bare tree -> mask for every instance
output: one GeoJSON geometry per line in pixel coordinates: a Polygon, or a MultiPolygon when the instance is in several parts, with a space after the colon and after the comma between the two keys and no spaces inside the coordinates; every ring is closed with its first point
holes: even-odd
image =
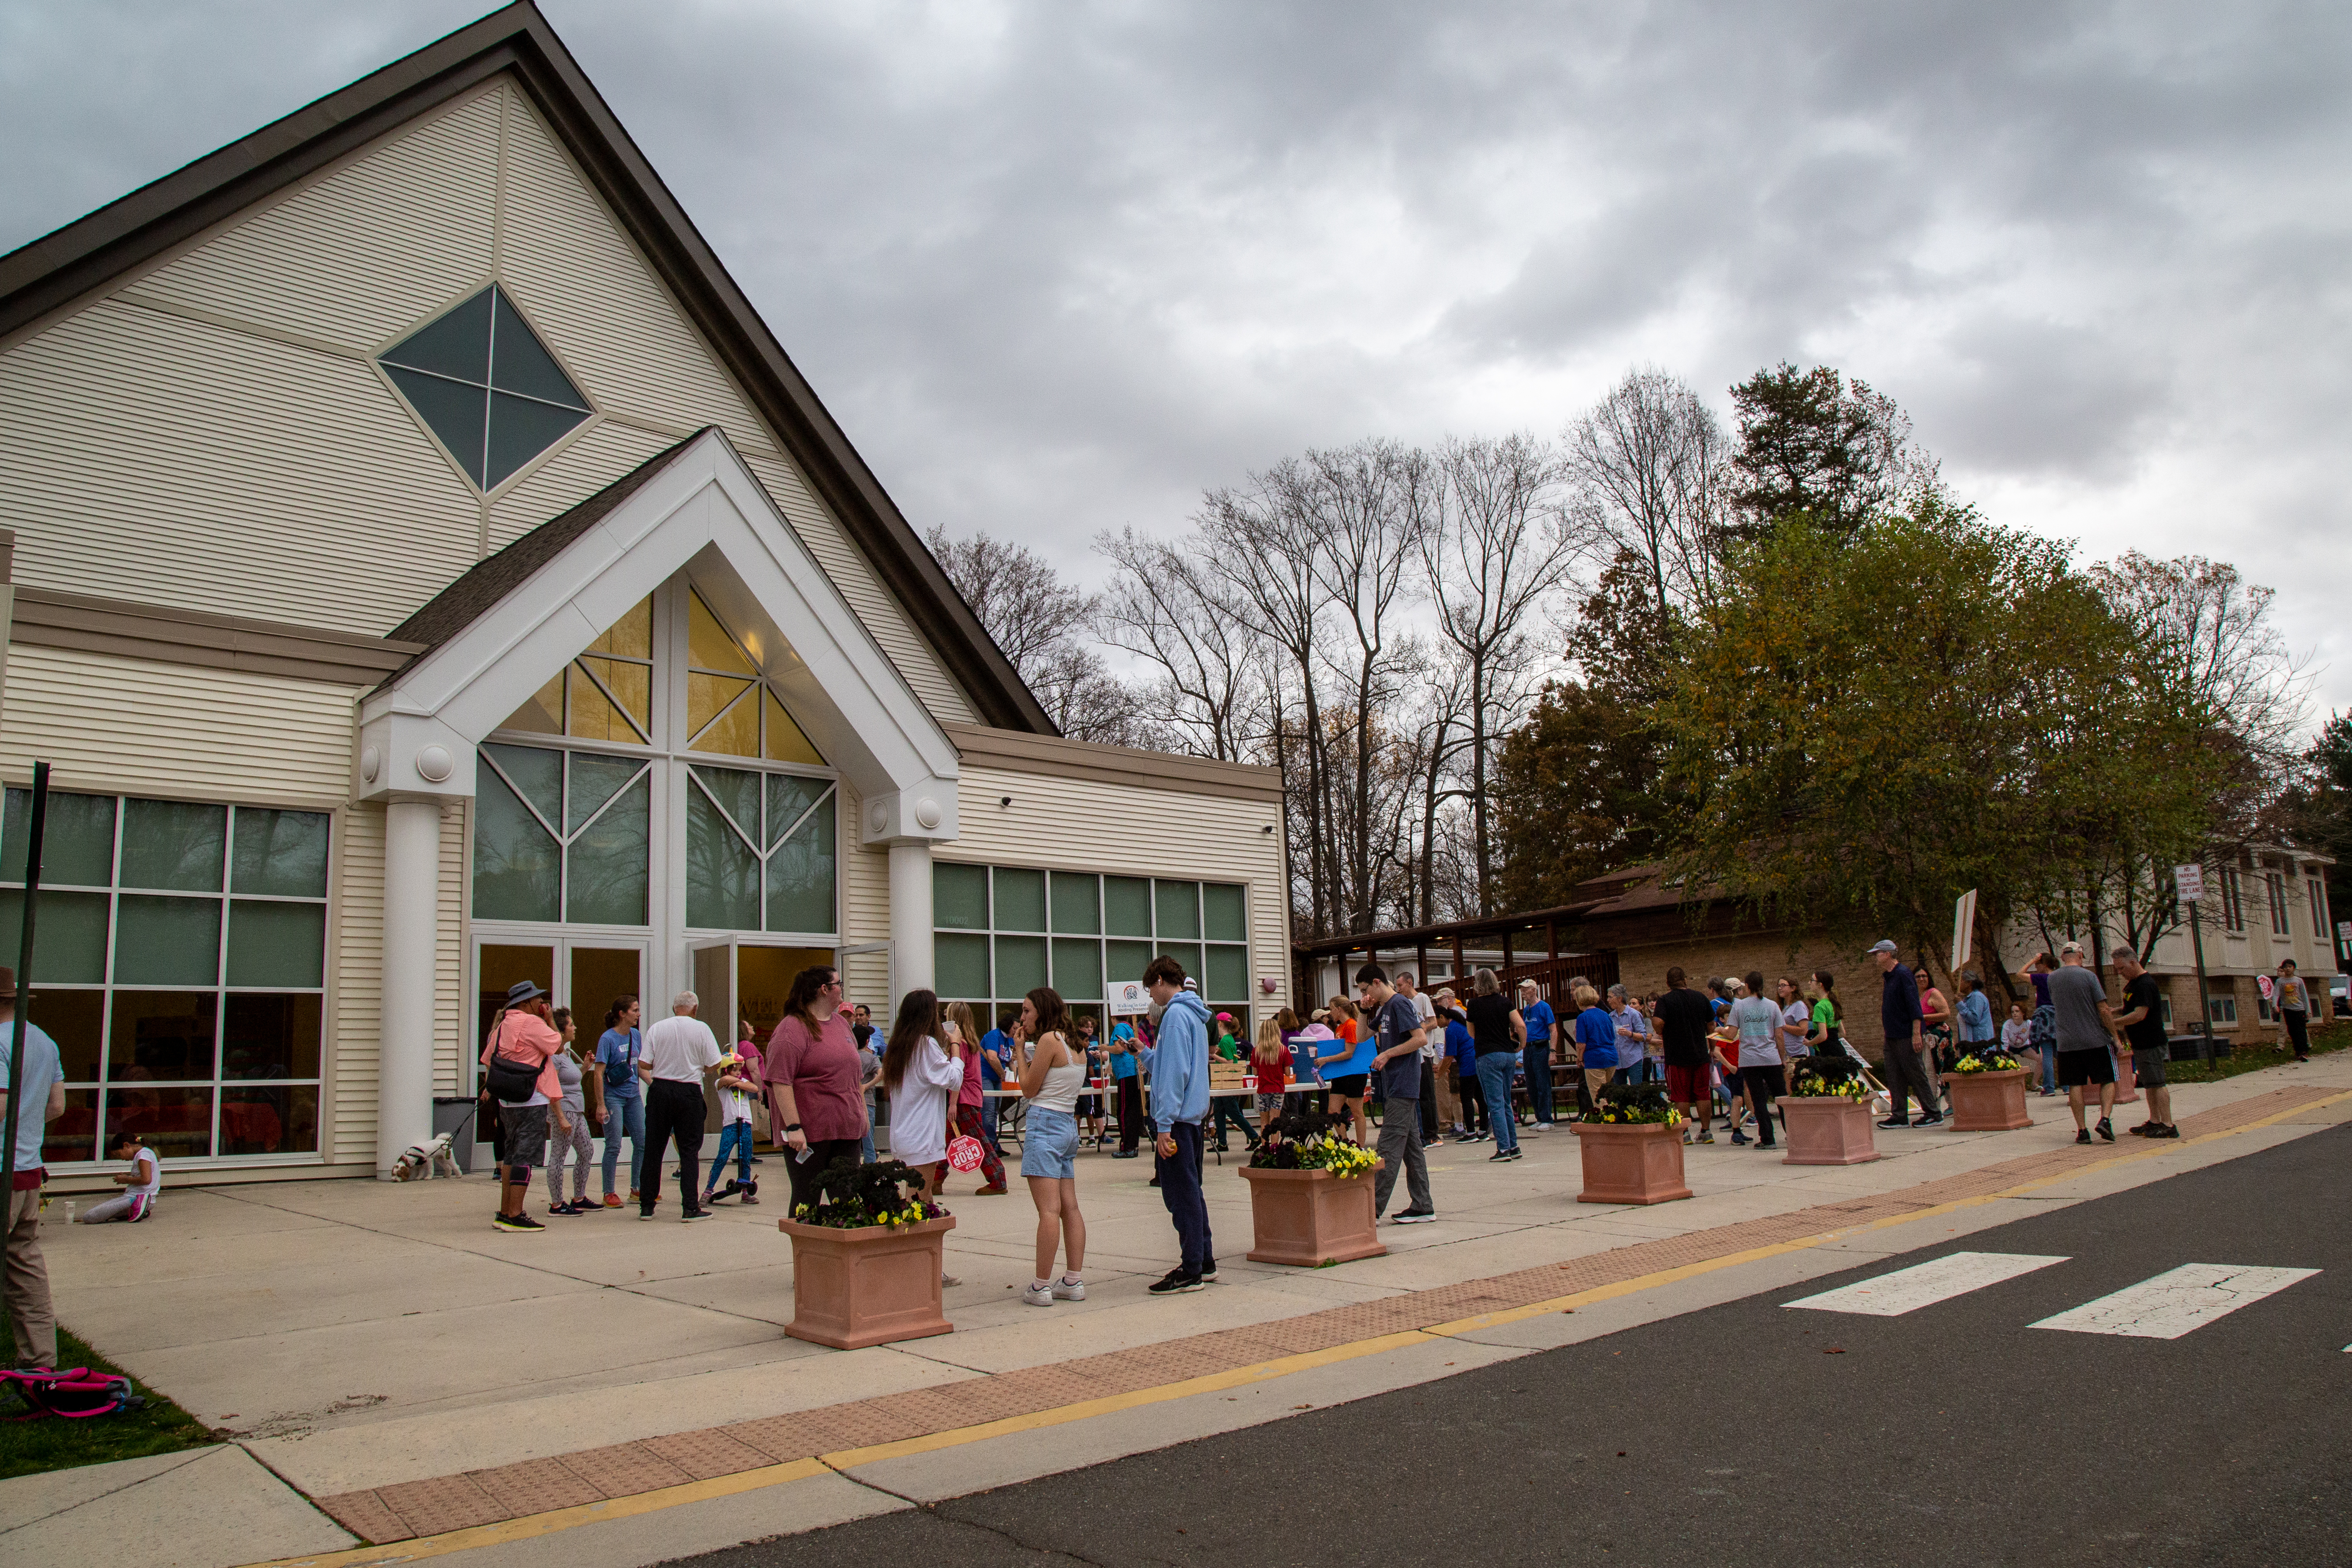
{"type": "Polygon", "coordinates": [[[1708,598],[1719,574],[1733,478],[1733,442],[1722,425],[1687,384],[1652,366],[1633,370],[1595,406],[1569,426],[1564,464],[1575,490],[1574,511],[1583,546],[1602,564],[1629,551],[1643,560],[1661,624],[1668,623],[1673,609],[1708,598]]]}
{"type": "MultiPolygon", "coordinates": [[[[1265,667],[1269,650],[1251,632],[1245,607],[1230,585],[1203,568],[1200,553],[1179,543],[1147,537],[1131,529],[1097,535],[1094,549],[1121,569],[1100,597],[1094,621],[1104,641],[1139,658],[1151,673],[1147,689],[1134,698],[1152,719],[1175,727],[1189,752],[1225,761],[1249,760],[1267,731],[1265,667]]],[[[1168,735],[1139,742],[1173,750],[1168,735]]]]}
{"type": "Polygon", "coordinates": [[[1026,547],[982,533],[957,542],[935,526],[925,541],[960,594],[1064,734],[1080,740],[1127,744],[1134,735],[1134,700],[1113,675],[1093,642],[1092,625],[1100,606],[1099,598],[1063,580],[1052,563],[1026,547]]]}
{"type": "Polygon", "coordinates": [[[1460,647],[1446,643],[1423,672],[1422,689],[1425,704],[1415,740],[1420,783],[1421,817],[1415,856],[1418,872],[1402,919],[1405,926],[1437,923],[1441,837],[1449,805],[1470,794],[1460,782],[1458,763],[1461,753],[1472,744],[1469,660],[1460,647]]]}
{"type": "Polygon", "coordinates": [[[1381,868],[1389,849],[1380,837],[1380,785],[1391,772],[1392,732],[1381,721],[1400,691],[1400,663],[1406,650],[1400,616],[1429,510],[1416,494],[1437,481],[1432,467],[1421,455],[1382,439],[1338,449],[1313,451],[1288,470],[1291,510],[1308,521],[1316,550],[1309,559],[1314,583],[1344,630],[1329,655],[1352,728],[1346,748],[1346,790],[1334,792],[1339,813],[1339,915],[1346,930],[1369,930],[1380,900],[1381,868]]]}
{"type": "Polygon", "coordinates": [[[1305,920],[1311,935],[1336,930],[1337,848],[1328,815],[1331,773],[1322,699],[1318,650],[1323,597],[1314,567],[1320,547],[1314,516],[1299,502],[1310,484],[1295,458],[1249,479],[1244,488],[1210,490],[1196,519],[1198,540],[1181,544],[1228,586],[1250,629],[1271,645],[1277,657],[1269,673],[1276,763],[1283,769],[1286,790],[1302,806],[1288,837],[1306,862],[1298,879],[1306,895],[1305,920]],[[1296,721],[1282,693],[1286,687],[1297,695],[1296,721]],[[1304,768],[1303,787],[1294,763],[1304,768]]]}
{"type": "Polygon", "coordinates": [[[1416,531],[1441,637],[1462,654],[1468,739],[1472,857],[1478,914],[1492,912],[1494,854],[1487,788],[1491,746],[1532,699],[1536,660],[1524,627],[1531,614],[1560,586],[1572,561],[1572,542],[1560,510],[1561,463],[1549,445],[1516,433],[1500,439],[1446,440],[1431,459],[1433,483],[1414,486],[1413,498],[1423,510],[1416,531]]]}

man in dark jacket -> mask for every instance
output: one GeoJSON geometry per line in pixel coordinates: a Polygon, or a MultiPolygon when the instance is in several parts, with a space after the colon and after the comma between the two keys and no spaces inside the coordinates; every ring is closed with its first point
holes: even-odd
{"type": "Polygon", "coordinates": [[[1891,940],[1881,940],[1869,951],[1884,973],[1882,1018],[1885,1029],[1886,1085],[1891,1098],[1891,1116],[1878,1125],[1885,1128],[1939,1125],[1943,1119],[1937,1107],[1937,1092],[1923,1057],[1921,1031],[1924,1014],[1914,973],[1899,962],[1896,946],[1891,940]],[[1923,1112],[1915,1122],[1908,1115],[1908,1101],[1916,1090],[1923,1112]]]}

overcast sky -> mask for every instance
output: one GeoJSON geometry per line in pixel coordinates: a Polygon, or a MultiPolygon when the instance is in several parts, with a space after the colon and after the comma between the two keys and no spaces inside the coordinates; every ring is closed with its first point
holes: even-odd
{"type": "MultiPolygon", "coordinates": [[[[1201,493],[1313,444],[1560,427],[1631,365],[1649,362],[1686,378],[1725,411],[1728,384],[1778,359],[1835,364],[1901,402],[1957,491],[1995,519],[2080,541],[2084,554],[2209,552],[2279,589],[2284,628],[2322,663],[2322,701],[2352,708],[2352,635],[2339,629],[2352,553],[2344,457],[2352,389],[2352,6],[2337,4],[1593,5],[1007,5],[548,0],[551,21],[912,520],[1022,537],[1090,576],[1089,537],[1104,527],[1181,528],[1201,493]]],[[[0,248],[14,247],[482,14],[479,1],[0,4],[0,248]]]]}

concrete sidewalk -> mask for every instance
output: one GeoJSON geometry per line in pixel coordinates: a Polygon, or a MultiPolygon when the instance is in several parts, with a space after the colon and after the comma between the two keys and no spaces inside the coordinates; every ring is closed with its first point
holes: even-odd
{"type": "MultiPolygon", "coordinates": [[[[962,1225],[950,1237],[951,1336],[844,1354],[786,1340],[791,1267],[773,1202],[694,1227],[606,1212],[521,1237],[490,1229],[491,1187],[483,1181],[392,1187],[339,1182],[169,1194],[155,1221],[57,1236],[51,1257],[64,1320],[371,1539],[425,1535],[562,1507],[591,1508],[734,1477],[985,1420],[999,1407],[1021,1415],[1213,1375],[1268,1357],[1370,1344],[1390,1384],[1538,1346],[1562,1326],[1533,1317],[1456,1325],[1444,1345],[1376,1346],[1387,1318],[1415,1335],[1489,1299],[1507,1310],[1597,1281],[1655,1279],[1679,1258],[1734,1259],[1832,1227],[1921,1213],[1934,1191],[1962,1194],[2144,1152],[2148,1158],[2084,1180],[2143,1180],[2298,1133],[2293,1121],[2207,1145],[2074,1149],[2062,1101],[2034,1100],[2037,1126],[2008,1134],[1882,1133],[1883,1162],[1844,1168],[1794,1167],[1728,1144],[1689,1151],[1694,1201],[1641,1210],[1576,1204],[1576,1141],[1564,1130],[1531,1139],[1523,1162],[1489,1166],[1482,1144],[1433,1152],[1440,1224],[1385,1231],[1391,1256],[1307,1273],[1248,1265],[1245,1184],[1210,1174],[1223,1283],[1171,1301],[1142,1295],[1170,1261],[1170,1230],[1142,1163],[1087,1156],[1080,1180],[1090,1223],[1089,1301],[1042,1312],[1017,1304],[1034,1215],[1024,1198],[950,1197],[962,1225]],[[750,1443],[714,1436],[750,1422],[769,1436],[750,1443]],[[775,1418],[822,1411],[804,1432],[775,1418]]],[[[2177,1091],[2179,1115],[2240,1122],[2352,1088],[2352,1055],[2177,1091]]],[[[908,1453],[874,1460],[992,1484],[992,1468],[908,1453]]],[[[1278,1415],[1244,1377],[1211,1415],[1278,1415]]],[[[1099,1440],[1156,1447],[1118,1411],[1103,1410],[1099,1440]]],[[[1087,1463],[1097,1443],[1060,1440],[1043,1458],[1087,1463]]],[[[1023,1443],[980,1446],[1017,1469],[1023,1443]]],[[[1612,1313],[1587,1311],[1575,1329],[1598,1331],[1612,1313]]]]}

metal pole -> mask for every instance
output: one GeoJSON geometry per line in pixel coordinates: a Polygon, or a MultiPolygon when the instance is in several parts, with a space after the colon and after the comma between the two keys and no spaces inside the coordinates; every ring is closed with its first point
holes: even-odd
{"type": "Polygon", "coordinates": [[[2206,969],[2201,942],[2201,927],[2199,904],[2193,900],[2189,906],[2193,944],[2199,985],[2200,1039],[2200,1058],[2204,1065],[2210,1067],[2214,1053],[2206,969]]]}
{"type": "Polygon", "coordinates": [[[35,763],[22,910],[22,926],[8,1060],[8,1090],[4,1131],[9,1202],[13,1205],[18,1131],[23,1107],[24,1057],[30,995],[29,989],[50,766],[46,763],[35,763]]]}

